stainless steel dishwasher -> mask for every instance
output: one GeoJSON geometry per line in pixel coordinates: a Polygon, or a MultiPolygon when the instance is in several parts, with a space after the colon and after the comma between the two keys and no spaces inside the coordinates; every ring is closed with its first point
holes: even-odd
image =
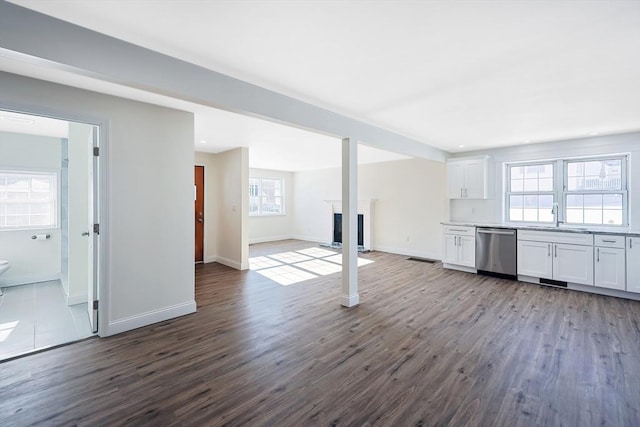
{"type": "Polygon", "coordinates": [[[504,278],[517,279],[517,229],[493,228],[486,228],[478,227],[476,233],[476,269],[479,274],[485,274],[504,278]]]}

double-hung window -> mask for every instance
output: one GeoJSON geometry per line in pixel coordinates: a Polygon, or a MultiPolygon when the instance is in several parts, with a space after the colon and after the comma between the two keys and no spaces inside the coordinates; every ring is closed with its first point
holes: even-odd
{"type": "Polygon", "coordinates": [[[4,230],[27,229],[41,229],[57,227],[57,176],[56,172],[48,173],[13,171],[0,171],[0,229],[4,230]]]}
{"type": "Polygon", "coordinates": [[[273,215],[284,214],[284,181],[281,179],[267,178],[250,178],[249,189],[249,215],[273,215]]]}
{"type": "Polygon", "coordinates": [[[608,157],[567,159],[525,163],[508,164],[506,171],[506,219],[512,222],[551,223],[556,220],[573,225],[604,225],[621,226],[627,224],[627,156],[610,156],[608,157]],[[557,211],[552,209],[557,203],[557,211]]]}
{"type": "Polygon", "coordinates": [[[508,220],[518,222],[553,222],[554,219],[551,210],[555,201],[554,182],[554,162],[547,162],[543,163],[521,164],[509,165],[507,169],[508,180],[507,203],[508,220]]]}
{"type": "Polygon", "coordinates": [[[565,207],[565,222],[571,224],[608,225],[622,225],[626,223],[627,188],[626,169],[626,157],[612,157],[608,158],[569,160],[564,161],[564,182],[563,200],[565,207]]]}

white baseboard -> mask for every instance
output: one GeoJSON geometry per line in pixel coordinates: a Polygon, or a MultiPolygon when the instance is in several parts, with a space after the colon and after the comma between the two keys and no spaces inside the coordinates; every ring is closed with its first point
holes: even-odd
{"type": "MultiPolygon", "coordinates": [[[[636,293],[619,290],[598,287],[590,285],[585,285],[573,283],[568,283],[566,289],[609,296],[640,301],[640,294],[636,293]]],[[[547,286],[554,286],[549,284],[540,283],[540,279],[535,277],[520,275],[517,276],[518,281],[547,286]]]]}
{"type": "Polygon", "coordinates": [[[218,258],[217,256],[208,256],[204,258],[204,263],[210,263],[217,262],[218,258]]]}
{"type": "Polygon", "coordinates": [[[59,280],[60,278],[60,273],[58,272],[56,273],[33,274],[7,278],[0,281],[0,287],[6,287],[17,286],[36,283],[59,280]]]}
{"type": "Polygon", "coordinates": [[[294,239],[293,235],[283,235],[279,236],[273,236],[269,237],[255,238],[249,239],[249,244],[253,244],[271,242],[293,239],[294,239]]]}
{"type": "Polygon", "coordinates": [[[477,269],[470,267],[463,266],[451,264],[443,263],[443,268],[448,269],[456,270],[474,274],[477,274],[477,269]]]}
{"type": "Polygon", "coordinates": [[[351,307],[355,306],[359,304],[359,294],[347,295],[343,294],[341,297],[341,305],[345,307],[351,307]]]}
{"type": "Polygon", "coordinates": [[[322,238],[309,236],[297,235],[293,235],[290,237],[291,239],[321,243],[330,243],[327,238],[322,238]]]}
{"type": "Polygon", "coordinates": [[[84,295],[68,295],[67,298],[67,305],[69,306],[78,304],[87,303],[88,299],[88,295],[86,294],[82,294],[84,295]]]}
{"type": "Polygon", "coordinates": [[[438,260],[441,260],[441,254],[437,254],[429,252],[422,251],[404,248],[398,247],[383,246],[379,245],[374,245],[373,250],[407,256],[438,260]]]}
{"type": "Polygon", "coordinates": [[[195,300],[143,313],[133,316],[109,322],[107,331],[100,331],[99,335],[104,337],[117,334],[149,325],[171,319],[196,312],[196,302],[195,300]]]}
{"type": "Polygon", "coordinates": [[[242,266],[243,267],[241,263],[224,257],[217,257],[216,262],[230,267],[238,270],[242,270],[242,266]]]}

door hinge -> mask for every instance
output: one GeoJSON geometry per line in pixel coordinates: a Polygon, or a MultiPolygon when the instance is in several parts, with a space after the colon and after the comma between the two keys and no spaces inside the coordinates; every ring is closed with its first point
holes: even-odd
{"type": "Polygon", "coordinates": [[[94,300],[93,303],[93,310],[98,310],[99,302],[96,300],[94,300]]]}
{"type": "Polygon", "coordinates": [[[98,155],[99,157],[99,147],[93,147],[93,155],[97,157],[98,155]]]}
{"type": "Polygon", "coordinates": [[[96,234],[100,234],[100,229],[99,224],[94,224],[93,227],[93,232],[96,234]]]}

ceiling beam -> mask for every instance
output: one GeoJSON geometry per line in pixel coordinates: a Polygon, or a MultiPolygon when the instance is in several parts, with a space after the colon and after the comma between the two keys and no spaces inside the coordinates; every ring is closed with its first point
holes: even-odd
{"type": "Polygon", "coordinates": [[[69,70],[103,80],[184,100],[282,123],[340,138],[347,137],[373,147],[416,157],[442,161],[448,157],[448,153],[424,143],[246,82],[64,21],[49,16],[2,0],[0,4],[0,47],[8,51],[39,60],[44,60],[69,70]]]}

